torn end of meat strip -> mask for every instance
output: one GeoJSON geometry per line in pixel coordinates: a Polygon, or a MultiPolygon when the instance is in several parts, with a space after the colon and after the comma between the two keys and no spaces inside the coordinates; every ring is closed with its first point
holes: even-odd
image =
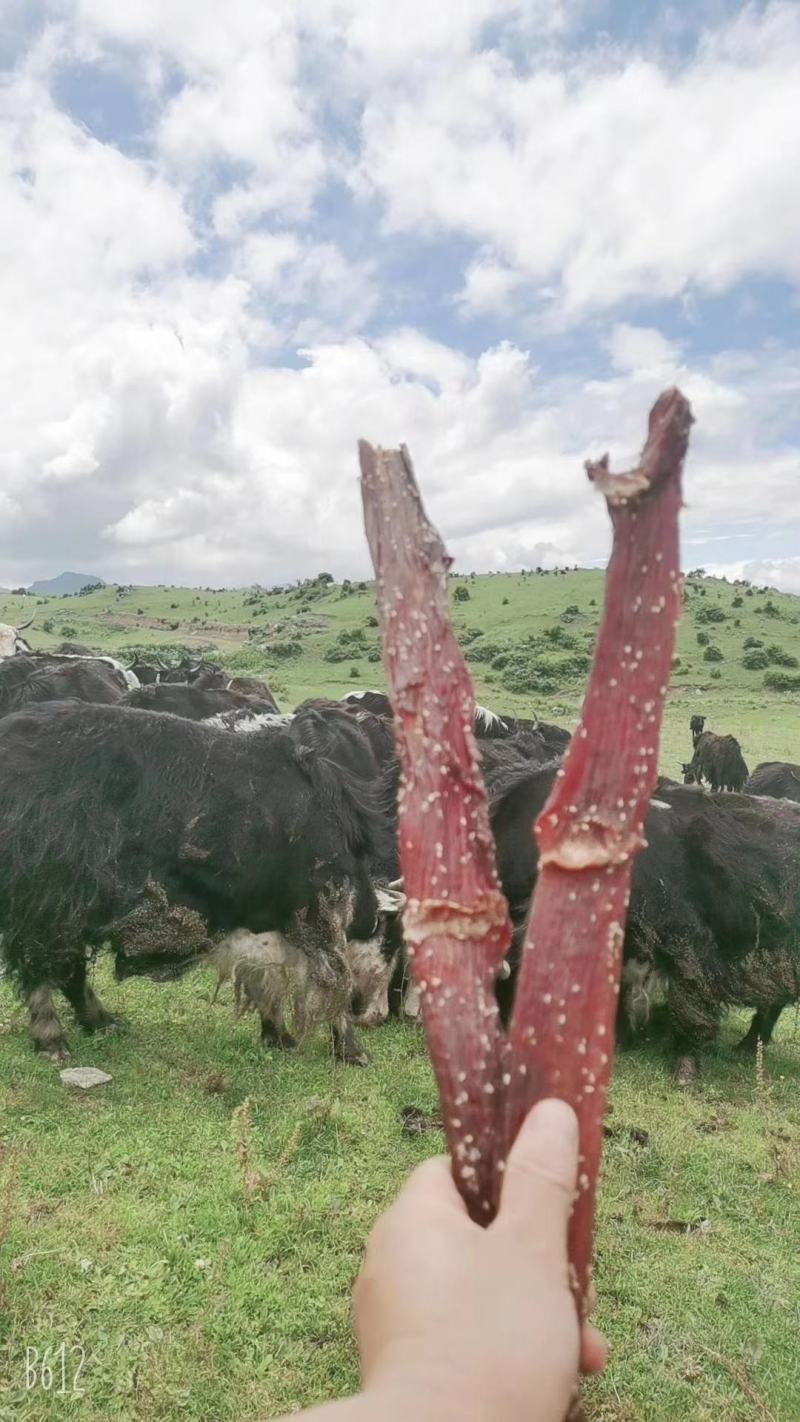
{"type": "Polygon", "coordinates": [[[498,1124],[501,1040],[494,983],[511,938],[508,912],[498,884],[485,790],[473,734],[474,696],[471,680],[449,622],[447,576],[450,561],[438,535],[427,519],[406,449],[381,451],[362,441],[359,446],[366,530],[376,576],[385,665],[402,779],[398,802],[399,855],[407,900],[404,928],[413,980],[421,991],[423,1020],[442,1102],[443,1121],[453,1162],[454,1178],[474,1218],[486,1222],[495,1213],[497,1197],[496,1153],[502,1145],[498,1124]]]}
{"type": "Polygon", "coordinates": [[[685,397],[675,389],[662,395],[651,412],[648,438],[638,469],[627,475],[611,475],[607,459],[586,467],[590,478],[605,493],[613,526],[613,549],[607,572],[605,602],[594,661],[579,726],[535,830],[540,848],[540,873],[530,914],[510,1032],[511,1054],[507,1139],[510,1144],[531,1104],[549,1094],[561,1097],[575,1107],[580,1122],[581,1152],[577,1195],[570,1227],[570,1256],[574,1289],[582,1307],[590,1278],[596,1188],[602,1149],[602,1124],[613,1053],[616,1010],[633,856],[644,844],[643,821],[656,779],[660,728],[680,607],[678,516],[681,505],[681,475],[692,417],[685,397]]]}

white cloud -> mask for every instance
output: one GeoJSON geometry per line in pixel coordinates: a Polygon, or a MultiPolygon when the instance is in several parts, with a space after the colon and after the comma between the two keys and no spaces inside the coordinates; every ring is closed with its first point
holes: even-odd
{"type": "Polygon", "coordinates": [[[708,573],[713,576],[724,577],[731,581],[744,578],[756,585],[765,585],[774,587],[784,592],[800,595],[800,557],[753,560],[741,560],[731,563],[717,563],[708,561],[703,565],[708,573]]]}
{"type": "Polygon", "coordinates": [[[455,300],[466,317],[488,314],[503,314],[508,312],[515,289],[520,285],[520,275],[504,264],[493,259],[488,253],[467,266],[464,283],[455,300]]]}
{"type": "MultiPolygon", "coordinates": [[[[800,151],[794,108],[800,60],[800,22],[794,9],[774,4],[709,37],[693,60],[670,66],[608,49],[603,63],[556,46],[568,5],[488,0],[439,7],[386,0],[229,0],[223,10],[208,0],[45,0],[57,23],[36,42],[0,95],[0,294],[4,315],[0,378],[5,437],[0,462],[0,583],[14,583],[75,561],[108,577],[199,581],[285,580],[326,567],[342,575],[367,570],[355,467],[355,439],[409,443],[430,509],[462,567],[486,568],[601,560],[609,544],[604,508],[586,487],[582,460],[608,447],[618,463],[636,456],[649,404],[665,383],[680,382],[696,408],[685,521],[695,559],[732,534],[755,550],[800,533],[795,504],[800,361],[778,345],[693,358],[690,337],[668,341],[652,318],[640,323],[630,298],[722,289],[752,271],[800,277],[800,208],[794,176],[800,151]],[[146,110],[146,129],[126,154],[59,110],[49,87],[74,58],[126,77],[146,110]],[[555,378],[539,338],[544,317],[573,321],[624,302],[606,336],[587,321],[581,359],[555,378]],[[459,239],[439,293],[441,321],[421,310],[417,239],[450,233],[459,239]],[[530,312],[531,352],[469,332],[469,351],[453,346],[454,302],[460,315],[520,334],[522,309],[530,312]],[[313,205],[344,175],[361,196],[379,199],[345,223],[313,205]]],[[[775,578],[791,578],[794,560],[772,560],[775,578]]]]}
{"type": "Polygon", "coordinates": [[[612,363],[617,370],[628,373],[644,370],[651,371],[668,372],[676,368],[680,355],[675,344],[667,340],[657,329],[622,323],[614,327],[608,341],[608,347],[612,363]]]}
{"type": "Polygon", "coordinates": [[[319,341],[335,329],[340,335],[362,327],[378,300],[370,263],[352,263],[335,244],[304,240],[289,232],[252,233],[241,243],[236,260],[237,269],[250,283],[256,294],[270,299],[274,307],[301,308],[305,314],[288,326],[285,340],[299,346],[319,341]]]}
{"type": "Polygon", "coordinates": [[[498,262],[546,293],[552,285],[560,314],[574,320],[591,309],[607,309],[632,296],[677,297],[691,285],[708,292],[720,292],[753,271],[800,281],[800,195],[793,177],[800,167],[800,127],[795,120],[800,80],[800,9],[776,2],[764,11],[749,10],[734,24],[708,37],[695,59],[678,68],[607,49],[600,59],[567,53],[538,65],[534,50],[530,72],[522,74],[495,51],[435,61],[415,81],[413,94],[396,87],[373,92],[366,103],[358,181],[384,199],[392,230],[449,230],[493,247],[498,262]]]}

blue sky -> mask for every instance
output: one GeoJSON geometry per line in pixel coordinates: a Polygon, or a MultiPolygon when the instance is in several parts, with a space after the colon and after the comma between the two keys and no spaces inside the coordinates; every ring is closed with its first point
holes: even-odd
{"type": "Polygon", "coordinates": [[[0,362],[5,432],[0,451],[0,585],[80,565],[111,579],[211,582],[281,581],[326,568],[341,576],[367,569],[355,479],[355,439],[409,443],[429,505],[460,566],[482,569],[603,560],[608,545],[603,511],[583,487],[582,460],[608,447],[617,459],[635,455],[651,400],[665,384],[681,383],[697,412],[684,525],[685,562],[800,590],[800,353],[798,339],[800,268],[800,8],[795,3],[646,5],[607,0],[467,0],[439,12],[417,0],[272,0],[269,6],[205,0],[5,0],[0,55],[0,232],[6,328],[0,362]]]}

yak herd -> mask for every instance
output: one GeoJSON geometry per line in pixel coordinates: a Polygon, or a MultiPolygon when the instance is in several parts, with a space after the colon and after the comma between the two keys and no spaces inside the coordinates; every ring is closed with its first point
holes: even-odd
{"type": "MultiPolygon", "coordinates": [[[[114,1023],[87,980],[87,967],[100,948],[110,948],[118,980],[138,973],[166,981],[205,961],[232,985],[238,1010],[255,1009],[265,1045],[287,1049],[319,1023],[328,1026],[336,1056],[355,1065],[367,1060],[355,1028],[380,1024],[392,1013],[418,1017],[420,1001],[406,978],[395,816],[399,775],[388,699],[379,692],[354,693],[340,701],[312,700],[282,715],[266,683],[251,677],[230,681],[214,663],[136,664],[131,668],[72,643],[53,653],[33,652],[18,630],[0,624],[0,930],[5,967],[28,1006],[33,1044],[56,1061],[68,1055],[56,994],[64,996],[82,1029],[92,1032],[114,1023]]],[[[705,730],[703,717],[691,718],[692,758],[684,767],[684,784],[661,778],[646,821],[647,846],[635,863],[617,1024],[623,1040],[658,1022],[670,1039],[682,1083],[696,1075],[699,1052],[715,1040],[726,1007],[747,1007],[755,1013],[741,1048],[769,1041],[782,1009],[800,998],[800,766],[766,762],[749,774],[737,740],[705,730]]],[[[496,988],[501,1013],[507,1016],[538,863],[532,826],[550,791],[570,734],[556,726],[476,709],[474,727],[489,797],[500,879],[514,927],[512,947],[496,988]]]]}

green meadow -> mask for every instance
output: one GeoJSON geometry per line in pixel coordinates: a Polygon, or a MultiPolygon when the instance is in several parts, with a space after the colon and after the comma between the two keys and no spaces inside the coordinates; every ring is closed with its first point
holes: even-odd
{"type": "MultiPolygon", "coordinates": [[[[358,1382],[349,1321],[349,1294],[370,1225],[418,1160],[443,1148],[434,1084],[419,1029],[399,1022],[363,1034],[372,1062],[365,1070],[334,1066],[322,1034],[293,1055],[261,1051],[254,1018],[235,1019],[228,989],[211,1005],[214,978],[204,970],[175,985],[131,981],[119,986],[102,960],[94,972],[100,994],[124,1025],[109,1037],[83,1038],[64,1009],[75,1064],[100,1066],[113,1082],[85,1094],[62,1086],[55,1066],[33,1057],[24,1014],[9,985],[0,980],[0,1420],[20,1422],[253,1422],[345,1393],[358,1382]],[[402,1112],[417,1107],[431,1129],[408,1136],[402,1112]]],[[[598,1236],[598,1322],[612,1342],[610,1367],[585,1390],[593,1422],[796,1422],[800,1415],[800,1043],[796,1013],[789,1011],[760,1069],[731,1050],[747,1019],[732,1016],[693,1089],[680,1093],[671,1082],[671,1061],[655,1039],[619,1056],[612,1090],[598,1236]]],[[[43,648],[67,638],[125,656],[137,648],[202,650],[236,671],[264,675],[286,709],[311,695],[336,696],[383,685],[372,587],[316,581],[281,591],[111,587],[68,599],[0,598],[0,621],[20,622],[37,611],[30,641],[43,648]]],[[[661,770],[676,777],[690,755],[689,716],[702,712],[711,728],[737,735],[750,766],[767,759],[800,760],[800,600],[693,576],[688,583],[664,730],[661,770]]],[[[575,725],[602,597],[601,572],[460,577],[452,579],[453,615],[473,673],[478,699],[493,708],[575,725]]]]}

